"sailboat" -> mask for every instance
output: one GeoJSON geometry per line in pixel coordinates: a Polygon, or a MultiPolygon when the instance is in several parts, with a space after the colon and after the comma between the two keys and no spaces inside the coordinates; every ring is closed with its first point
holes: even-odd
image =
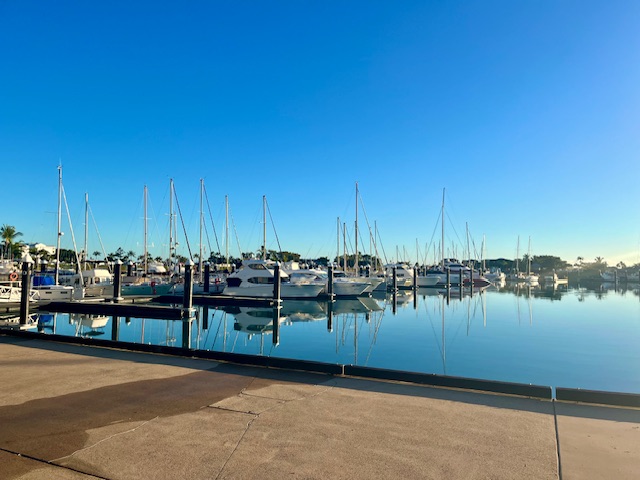
{"type": "Polygon", "coordinates": [[[80,286],[77,290],[73,286],[67,285],[61,285],[59,281],[59,263],[60,241],[62,236],[61,227],[62,195],[63,195],[62,176],[62,165],[58,166],[58,209],[57,214],[58,218],[57,227],[57,237],[56,260],[55,273],[53,277],[43,272],[35,273],[31,280],[31,289],[37,293],[39,301],[71,301],[74,297],[82,298],[83,294],[83,290],[80,286]]]}
{"type": "MultiPolygon", "coordinates": [[[[58,277],[60,284],[74,287],[77,291],[83,290],[82,296],[93,297],[108,297],[113,296],[114,289],[113,280],[113,276],[109,270],[105,268],[98,268],[84,269],[75,247],[75,238],[73,234],[73,230],[70,226],[74,245],[74,250],[76,250],[77,273],[58,277]]],[[[88,200],[88,194],[85,194],[85,255],[86,257],[88,230],[87,232],[89,207],[88,200]]],[[[58,236],[60,239],[61,232],[58,236]]],[[[58,253],[59,251],[59,243],[58,245],[58,253]]]]}
{"type": "Polygon", "coordinates": [[[527,272],[524,279],[527,284],[532,285],[538,284],[539,280],[539,276],[531,271],[531,237],[529,237],[528,255],[527,262],[527,272]]]}
{"type": "Polygon", "coordinates": [[[443,189],[441,212],[441,263],[439,267],[428,269],[424,275],[419,275],[417,279],[418,286],[441,286],[447,283],[447,270],[449,273],[449,280],[451,284],[459,284],[461,275],[463,285],[469,285],[472,281],[474,286],[480,287],[489,285],[490,283],[482,274],[463,264],[454,258],[445,258],[445,189],[443,189]]]}
{"type": "Polygon", "coordinates": [[[510,273],[506,276],[506,280],[512,282],[524,282],[525,278],[524,274],[519,271],[519,256],[520,242],[520,238],[518,235],[517,239],[517,243],[515,263],[515,270],[510,273]]]}
{"type": "Polygon", "coordinates": [[[131,279],[123,284],[121,293],[123,296],[144,295],[163,295],[169,293],[173,287],[172,283],[168,282],[161,275],[167,272],[166,268],[160,262],[148,262],[148,243],[148,187],[144,185],[143,195],[144,213],[144,265],[143,276],[131,279]]]}

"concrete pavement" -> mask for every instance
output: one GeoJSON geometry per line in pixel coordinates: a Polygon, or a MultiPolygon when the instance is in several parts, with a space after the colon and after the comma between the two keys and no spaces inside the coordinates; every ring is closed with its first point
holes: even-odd
{"type": "Polygon", "coordinates": [[[161,479],[382,478],[451,479],[465,478],[544,479],[636,479],[640,470],[640,410],[591,406],[290,371],[247,367],[213,362],[0,336],[0,479],[87,479],[161,479]]]}

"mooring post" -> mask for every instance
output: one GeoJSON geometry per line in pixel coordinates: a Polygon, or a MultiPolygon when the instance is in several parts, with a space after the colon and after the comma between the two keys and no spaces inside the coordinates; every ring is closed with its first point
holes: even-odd
{"type": "Polygon", "coordinates": [[[182,323],[182,349],[191,349],[191,343],[192,323],[192,319],[190,318],[188,319],[184,319],[182,323]]]}
{"type": "Polygon", "coordinates": [[[473,269],[473,267],[469,272],[470,280],[469,278],[470,284],[470,293],[473,298],[474,288],[473,269]]]}
{"type": "Polygon", "coordinates": [[[203,309],[203,330],[208,330],[209,326],[209,306],[204,304],[203,309]]]}
{"type": "Polygon", "coordinates": [[[418,283],[418,268],[415,266],[414,265],[413,272],[413,287],[414,291],[417,291],[418,283]]]}
{"type": "Polygon", "coordinates": [[[47,264],[48,264],[47,260],[43,258],[43,259],[40,260],[40,271],[41,273],[45,273],[46,272],[47,264]]]}
{"type": "Polygon", "coordinates": [[[210,291],[210,264],[209,262],[205,262],[204,267],[204,293],[209,295],[210,291]]]}
{"type": "Polygon", "coordinates": [[[119,316],[112,316],[112,341],[117,341],[119,340],[119,336],[120,318],[119,316]]]}
{"type": "Polygon", "coordinates": [[[392,313],[394,316],[397,312],[397,293],[398,293],[396,289],[394,289],[392,293],[392,313]]]}
{"type": "Polygon", "coordinates": [[[618,282],[618,273],[617,269],[615,270],[614,271],[614,283],[617,284],[618,282]]]}
{"type": "Polygon", "coordinates": [[[32,257],[27,253],[22,260],[21,292],[20,315],[20,325],[26,325],[29,314],[29,305],[30,287],[31,267],[33,263],[32,257]]]}
{"type": "Polygon", "coordinates": [[[397,266],[394,265],[392,268],[392,291],[394,292],[394,296],[397,291],[397,266]]]}
{"type": "Polygon", "coordinates": [[[329,302],[334,300],[333,287],[333,266],[329,264],[328,269],[328,273],[327,290],[327,294],[329,298],[329,302]]]}
{"type": "Polygon", "coordinates": [[[184,283],[183,306],[184,309],[191,309],[193,305],[193,271],[194,263],[190,258],[185,265],[185,278],[184,283]]]}
{"type": "Polygon", "coordinates": [[[281,287],[280,268],[279,264],[276,264],[274,268],[274,281],[273,298],[276,306],[280,304],[281,299],[281,295],[280,290],[281,287]]]}
{"type": "Polygon", "coordinates": [[[129,277],[133,276],[133,265],[134,267],[133,261],[130,260],[127,265],[127,276],[129,277]]]}
{"type": "Polygon", "coordinates": [[[459,271],[459,284],[461,288],[463,287],[464,283],[464,270],[461,268],[459,271]]]}
{"type": "Polygon", "coordinates": [[[446,267],[446,289],[449,290],[450,290],[451,284],[451,274],[450,267],[446,267]]]}
{"type": "Polygon", "coordinates": [[[275,346],[279,345],[279,333],[280,311],[280,305],[276,304],[273,309],[272,326],[273,330],[272,341],[273,345],[275,346]]]}
{"type": "Polygon", "coordinates": [[[118,259],[114,265],[114,272],[113,281],[114,285],[113,296],[113,303],[117,303],[122,300],[121,293],[121,279],[122,261],[118,259]]]}

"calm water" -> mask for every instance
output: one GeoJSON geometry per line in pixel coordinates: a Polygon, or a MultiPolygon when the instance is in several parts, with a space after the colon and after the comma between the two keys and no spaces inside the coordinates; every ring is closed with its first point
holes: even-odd
{"type": "MultiPolygon", "coordinates": [[[[280,316],[278,343],[274,343],[273,310],[251,308],[203,309],[183,336],[183,322],[119,318],[119,339],[123,341],[309,360],[543,385],[640,393],[640,295],[638,287],[618,290],[602,285],[594,289],[561,287],[557,291],[541,288],[488,290],[472,296],[452,292],[450,298],[434,290],[420,290],[416,296],[411,292],[398,294],[395,305],[389,296],[335,302],[330,310],[328,303],[285,301],[280,316]]],[[[86,318],[75,314],[40,315],[39,328],[41,332],[112,339],[112,317],[86,318]]]]}

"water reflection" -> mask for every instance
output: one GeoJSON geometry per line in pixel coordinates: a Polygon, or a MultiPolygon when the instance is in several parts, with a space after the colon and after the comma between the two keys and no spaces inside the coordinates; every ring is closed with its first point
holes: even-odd
{"type": "Polygon", "coordinates": [[[327,303],[314,301],[284,301],[280,309],[237,307],[202,307],[192,321],[178,321],[40,313],[29,320],[41,333],[101,338],[137,343],[318,361],[558,386],[640,392],[640,353],[636,347],[640,338],[640,288],[636,285],[618,286],[599,284],[593,285],[547,287],[513,284],[492,286],[485,290],[453,289],[448,291],[428,288],[327,303]]]}

